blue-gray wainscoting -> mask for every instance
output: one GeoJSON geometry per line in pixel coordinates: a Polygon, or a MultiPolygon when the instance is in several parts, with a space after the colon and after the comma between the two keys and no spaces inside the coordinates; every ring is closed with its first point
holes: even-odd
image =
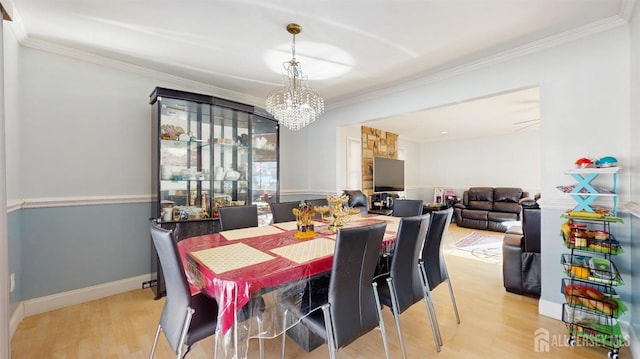
{"type": "Polygon", "coordinates": [[[148,228],[148,221],[150,210],[150,203],[108,204],[34,208],[25,208],[11,213],[9,220],[9,238],[10,270],[16,273],[17,291],[11,298],[11,305],[17,305],[17,302],[147,274],[150,272],[150,262],[151,244],[148,228]]]}

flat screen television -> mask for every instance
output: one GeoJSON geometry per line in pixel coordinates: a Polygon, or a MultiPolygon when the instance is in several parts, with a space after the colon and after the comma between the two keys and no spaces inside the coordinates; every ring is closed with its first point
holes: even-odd
{"type": "Polygon", "coordinates": [[[401,192],[405,190],[404,181],[404,161],[400,160],[380,157],[374,157],[373,162],[373,178],[374,192],[378,193],[381,192],[401,192]]]}

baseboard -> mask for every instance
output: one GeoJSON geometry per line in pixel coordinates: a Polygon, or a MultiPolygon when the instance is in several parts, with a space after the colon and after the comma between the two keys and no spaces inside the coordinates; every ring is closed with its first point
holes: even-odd
{"type": "Polygon", "coordinates": [[[24,308],[23,303],[19,303],[16,309],[11,316],[9,323],[9,338],[11,339],[16,331],[18,326],[24,317],[24,308]]]}
{"type": "Polygon", "coordinates": [[[540,299],[538,307],[538,314],[546,316],[558,320],[562,320],[562,304],[560,303],[551,302],[546,300],[540,299]]]}
{"type": "Polygon", "coordinates": [[[29,316],[68,306],[106,297],[132,290],[142,288],[142,283],[149,280],[151,274],[146,274],[135,277],[97,285],[38,298],[27,300],[22,303],[23,311],[23,317],[29,316]]]}

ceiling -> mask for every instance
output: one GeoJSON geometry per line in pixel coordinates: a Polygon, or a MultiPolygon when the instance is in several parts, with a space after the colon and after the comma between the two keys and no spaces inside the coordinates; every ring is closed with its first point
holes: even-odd
{"type": "MultiPolygon", "coordinates": [[[[289,22],[299,23],[304,29],[296,38],[296,56],[314,88],[324,97],[328,110],[364,94],[394,86],[410,79],[427,77],[495,55],[542,44],[568,34],[587,34],[626,23],[636,0],[318,0],[314,1],[292,0],[128,0],[97,1],[93,0],[12,0],[19,41],[26,46],[69,54],[83,58],[98,58],[176,79],[188,84],[205,86],[220,95],[264,107],[264,100],[273,88],[280,84],[282,63],[290,59],[292,38],[285,28],[289,22]]],[[[447,130],[452,138],[467,114],[462,108],[473,110],[475,123],[484,125],[472,128],[465,122],[463,128],[481,135],[488,129],[519,131],[534,129],[533,120],[539,119],[539,112],[531,102],[540,99],[537,90],[529,89],[495,98],[480,99],[453,106],[448,106],[370,123],[416,141],[431,141],[436,137],[417,137],[415,133],[440,136],[440,131],[447,130]],[[447,119],[447,127],[432,124],[431,118],[447,119]],[[425,131],[416,131],[416,125],[425,131]]]]}

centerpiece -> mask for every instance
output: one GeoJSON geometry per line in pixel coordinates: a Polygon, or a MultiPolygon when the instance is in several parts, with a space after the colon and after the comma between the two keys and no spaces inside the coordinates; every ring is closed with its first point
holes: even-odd
{"type": "Polygon", "coordinates": [[[314,226],[313,222],[314,212],[310,205],[305,202],[301,202],[298,206],[298,208],[293,208],[292,211],[296,218],[297,227],[297,231],[294,235],[295,237],[305,239],[312,238],[316,236],[316,232],[314,230],[314,226]]]}
{"type": "Polygon", "coordinates": [[[359,209],[349,207],[344,205],[348,200],[348,196],[343,194],[339,196],[335,195],[327,195],[327,199],[329,203],[329,206],[325,206],[328,208],[318,207],[315,210],[323,215],[328,212],[329,214],[329,230],[336,231],[341,228],[350,220],[352,216],[360,213],[359,209]]]}

